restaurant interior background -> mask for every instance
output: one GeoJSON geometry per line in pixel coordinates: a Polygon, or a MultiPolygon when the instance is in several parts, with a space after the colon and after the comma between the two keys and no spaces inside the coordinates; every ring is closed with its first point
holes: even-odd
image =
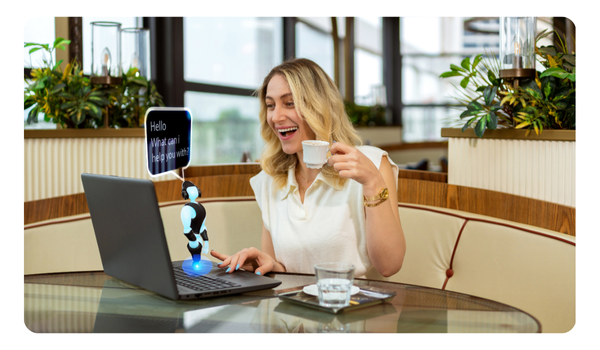
{"type": "MultiPolygon", "coordinates": [[[[141,17],[79,17],[77,22],[81,29],[80,56],[84,74],[89,75],[91,68],[91,21],[112,21],[121,23],[121,28],[143,27],[150,30],[151,78],[167,106],[190,108],[194,119],[193,129],[194,141],[191,165],[200,165],[239,162],[244,154],[253,161],[259,158],[263,143],[259,133],[258,102],[252,94],[272,67],[283,61],[285,57],[304,57],[314,60],[333,78],[335,74],[332,19],[328,17],[185,17],[181,18],[141,17]]],[[[439,75],[464,58],[483,53],[499,55],[499,17],[407,17],[403,18],[357,17],[350,22],[344,17],[337,17],[337,32],[340,53],[338,57],[340,89],[346,100],[365,106],[382,105],[385,109],[385,126],[374,133],[365,128],[360,128],[364,143],[380,146],[404,144],[404,152],[394,160],[403,167],[417,167],[422,160],[420,170],[443,171],[443,161],[447,156],[447,143],[439,131],[444,127],[456,126],[460,110],[454,97],[461,78],[441,79],[439,75]],[[346,28],[347,22],[354,27],[348,35],[346,28]]],[[[74,22],[67,17],[32,18],[25,24],[24,42],[51,43],[59,36],[67,38],[74,22]]],[[[565,32],[574,33],[573,22],[563,17],[538,17],[537,22],[538,30],[558,28],[565,32]]],[[[43,49],[32,54],[26,46],[23,57],[25,72],[42,65],[43,49]]],[[[30,109],[25,109],[24,114],[24,129],[56,129],[56,124],[50,122],[26,123],[30,109]]],[[[69,60],[69,50],[56,50],[54,61],[63,59],[63,67],[69,60]]],[[[541,45],[552,44],[549,36],[541,45]]]]}
{"type": "MultiPolygon", "coordinates": [[[[122,24],[122,28],[141,27],[149,29],[151,36],[151,77],[167,106],[182,106],[190,109],[194,118],[193,132],[194,138],[191,166],[234,163],[246,160],[255,161],[260,155],[263,144],[259,131],[257,100],[252,94],[269,70],[288,57],[305,57],[316,61],[331,76],[335,76],[333,34],[331,17],[172,17],[78,17],[81,30],[81,48],[79,52],[84,74],[90,75],[91,44],[90,23],[96,21],[115,21],[122,24]]],[[[386,126],[372,127],[377,133],[368,133],[369,127],[360,128],[364,143],[388,146],[404,155],[394,160],[402,167],[416,167],[424,158],[429,160],[425,169],[436,172],[444,172],[441,160],[447,156],[447,140],[441,136],[441,128],[460,126],[456,123],[461,112],[452,96],[461,78],[440,79],[440,74],[449,70],[451,64],[459,65],[462,59],[486,52],[497,55],[499,50],[499,17],[353,17],[353,31],[347,34],[345,17],[337,17],[339,52],[340,90],[344,97],[364,106],[380,104],[386,108],[386,126]],[[349,55],[345,55],[346,46],[350,46],[349,55]]],[[[24,42],[52,43],[57,36],[68,37],[71,18],[67,17],[35,17],[24,24],[24,42]]],[[[537,17],[538,30],[559,28],[574,35],[574,25],[565,17],[537,17]]],[[[41,63],[40,51],[30,55],[29,48],[24,48],[23,64],[26,74],[41,63]]],[[[42,116],[37,124],[26,124],[29,110],[24,110],[24,131],[57,129],[57,124],[44,122],[42,116]]],[[[29,201],[83,192],[79,189],[63,193],[45,192],[24,200],[29,201]]],[[[63,66],[69,59],[70,52],[58,50],[54,61],[63,59],[63,66]]],[[[36,154],[42,164],[47,152],[36,154]]],[[[542,45],[553,44],[549,37],[542,45]]],[[[31,161],[26,152],[25,161],[31,161]]]]}

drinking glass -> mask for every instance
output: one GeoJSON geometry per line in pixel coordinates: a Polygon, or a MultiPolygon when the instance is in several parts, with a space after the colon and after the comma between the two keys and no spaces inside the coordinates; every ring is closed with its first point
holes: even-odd
{"type": "Polygon", "coordinates": [[[341,308],[349,305],[354,276],[355,266],[349,263],[333,262],[328,263],[322,263],[315,265],[315,272],[316,276],[319,300],[319,305],[334,308],[341,308]]]}

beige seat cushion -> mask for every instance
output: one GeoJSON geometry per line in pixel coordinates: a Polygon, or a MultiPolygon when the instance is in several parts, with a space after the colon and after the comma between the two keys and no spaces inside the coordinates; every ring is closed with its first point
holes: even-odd
{"type": "MultiPolygon", "coordinates": [[[[32,274],[103,270],[103,269],[89,213],[26,225],[24,232],[24,275],[32,274]]],[[[209,198],[201,201],[207,212],[207,228],[209,236],[210,248],[226,254],[231,254],[250,246],[260,247],[262,224],[260,210],[253,197],[237,197],[233,198],[209,198]]],[[[160,209],[168,245],[172,260],[182,260],[188,258],[187,239],[183,234],[183,228],[180,217],[181,208],[184,202],[162,204],[160,209]]],[[[215,261],[219,261],[211,257],[215,261]]]]}
{"type": "Polygon", "coordinates": [[[530,313],[541,321],[543,332],[567,332],[575,325],[575,241],[574,237],[538,228],[531,231],[516,227],[510,227],[492,223],[470,220],[462,232],[452,265],[454,274],[448,281],[445,289],[482,297],[502,302],[530,313]]]}
{"type": "MultiPolygon", "coordinates": [[[[261,245],[262,222],[260,208],[253,197],[235,197],[237,198],[208,199],[200,201],[206,210],[206,225],[209,238],[210,249],[229,255],[235,253],[244,248],[253,247],[260,249],[261,245]]],[[[183,234],[183,229],[180,217],[182,202],[172,205],[164,205],[161,210],[171,257],[174,260],[183,260],[190,256],[187,246],[188,240],[183,234]]],[[[219,262],[218,259],[208,256],[211,260],[219,262]]]]}
{"type": "Polygon", "coordinates": [[[402,268],[398,273],[390,277],[391,281],[418,285],[436,288],[442,288],[457,237],[465,220],[435,209],[416,206],[399,206],[399,213],[402,227],[405,234],[406,246],[406,252],[402,268]]]}
{"type": "Polygon", "coordinates": [[[66,272],[85,271],[98,271],[103,269],[92,225],[89,214],[85,214],[37,223],[25,226],[24,235],[24,275],[32,274],[66,272]]]}

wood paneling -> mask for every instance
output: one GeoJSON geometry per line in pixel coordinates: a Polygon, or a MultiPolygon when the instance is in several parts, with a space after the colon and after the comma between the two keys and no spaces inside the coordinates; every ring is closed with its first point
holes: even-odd
{"type": "Polygon", "coordinates": [[[184,174],[186,178],[189,177],[212,176],[219,175],[248,174],[257,174],[261,171],[259,163],[241,163],[237,164],[219,165],[195,166],[189,167],[185,169],[184,174]]]}
{"type": "MultiPolygon", "coordinates": [[[[68,216],[88,213],[89,211],[84,193],[69,195],[34,201],[24,202],[24,217],[25,225],[36,222],[68,216]]],[[[185,179],[195,183],[200,189],[202,193],[202,198],[244,196],[254,196],[249,181],[253,174],[235,174],[233,175],[225,175],[198,177],[191,177],[185,179]]],[[[158,203],[182,200],[181,193],[181,186],[182,182],[179,180],[172,180],[168,181],[154,182],[158,203]]]]}
{"type": "Polygon", "coordinates": [[[399,169],[398,179],[403,178],[417,180],[422,180],[435,182],[448,183],[448,173],[435,172],[431,171],[411,170],[399,169]]]}
{"type": "Polygon", "coordinates": [[[427,205],[439,207],[445,207],[446,203],[447,191],[448,185],[443,183],[420,180],[408,179],[400,178],[398,181],[398,202],[427,205]]]}
{"type": "MultiPolygon", "coordinates": [[[[253,174],[236,174],[232,175],[224,175],[197,177],[186,177],[186,180],[194,183],[200,190],[202,195],[201,198],[225,197],[244,196],[254,196],[249,181],[253,174]]],[[[181,191],[181,185],[183,183],[179,180],[156,182],[155,187],[157,194],[157,198],[159,202],[166,202],[182,200],[181,191]]]]}
{"type": "Polygon", "coordinates": [[[408,179],[399,179],[398,202],[427,205],[458,210],[471,213],[478,214],[548,229],[570,235],[575,236],[575,222],[576,212],[575,208],[539,200],[500,192],[428,181],[408,179]]]}
{"type": "MultiPolygon", "coordinates": [[[[479,214],[543,228],[575,236],[575,208],[525,197],[500,192],[448,184],[442,181],[429,181],[421,179],[408,178],[412,172],[415,177],[427,177],[429,172],[409,171],[405,177],[399,176],[398,202],[426,205],[437,207],[455,209],[470,213],[479,214]]],[[[198,173],[209,174],[204,176],[186,176],[186,180],[194,182],[202,191],[202,198],[248,196],[254,195],[248,180],[255,175],[257,168],[252,163],[251,165],[232,165],[213,167],[194,167],[198,173]]],[[[84,193],[28,202],[24,202],[25,224],[51,219],[80,214],[88,212],[87,204],[84,193]]],[[[154,182],[159,202],[181,201],[181,180],[154,182]]]]}
{"type": "MultiPolygon", "coordinates": [[[[485,139],[501,139],[524,140],[536,140],[559,141],[576,141],[576,130],[545,130],[541,133],[539,135],[534,132],[530,132],[530,134],[526,136],[528,130],[522,129],[501,129],[491,130],[487,129],[483,137],[485,139]]],[[[442,128],[441,133],[442,137],[470,138],[477,139],[481,139],[474,134],[474,129],[468,128],[464,132],[459,128],[442,128]]]]}
{"type": "Polygon", "coordinates": [[[390,144],[378,145],[377,147],[387,152],[396,151],[408,150],[423,149],[432,149],[430,148],[439,149],[448,149],[448,141],[440,141],[438,142],[424,142],[404,143],[390,144]]]}

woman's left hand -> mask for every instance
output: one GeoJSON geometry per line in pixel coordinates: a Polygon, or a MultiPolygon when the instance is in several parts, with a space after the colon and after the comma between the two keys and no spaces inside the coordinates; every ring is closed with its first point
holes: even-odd
{"type": "Polygon", "coordinates": [[[340,177],[352,179],[363,185],[365,195],[371,195],[371,192],[378,192],[385,186],[385,182],[380,172],[369,158],[356,148],[340,142],[335,142],[330,148],[331,156],[328,160],[328,165],[332,166],[339,173],[340,177]]]}

